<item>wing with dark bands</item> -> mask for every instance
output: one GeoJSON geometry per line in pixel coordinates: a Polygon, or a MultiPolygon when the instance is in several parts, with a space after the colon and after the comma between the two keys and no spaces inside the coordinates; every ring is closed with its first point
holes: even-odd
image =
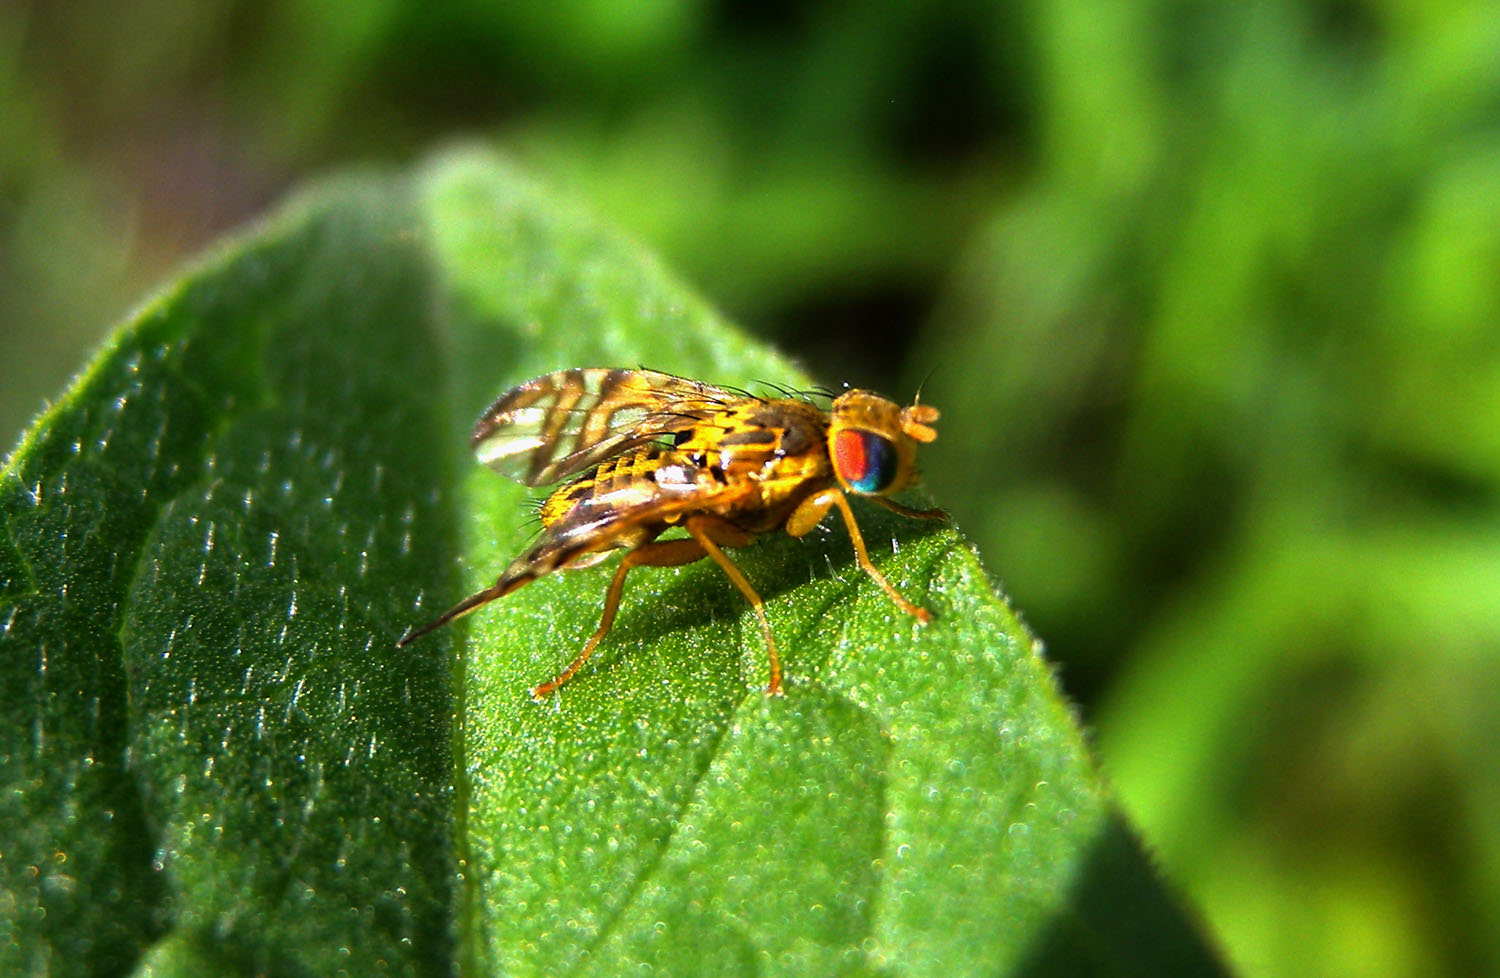
{"type": "Polygon", "coordinates": [[[537,377],[505,393],[481,416],[474,429],[470,443],[478,458],[497,471],[532,486],[551,484],[616,455],[667,434],[684,430],[746,396],[707,384],[654,371],[601,368],[572,368],[537,377]]]}

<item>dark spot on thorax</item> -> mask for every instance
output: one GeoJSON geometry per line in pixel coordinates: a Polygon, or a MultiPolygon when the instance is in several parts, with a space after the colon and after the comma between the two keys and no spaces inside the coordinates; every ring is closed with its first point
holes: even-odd
{"type": "Polygon", "coordinates": [[[808,426],[801,424],[793,424],[786,428],[781,437],[777,452],[778,456],[799,455],[807,451],[813,446],[816,433],[810,430],[808,426]]]}
{"type": "Polygon", "coordinates": [[[764,428],[750,428],[727,435],[720,439],[718,443],[723,446],[766,445],[773,443],[777,440],[777,432],[764,428]]]}

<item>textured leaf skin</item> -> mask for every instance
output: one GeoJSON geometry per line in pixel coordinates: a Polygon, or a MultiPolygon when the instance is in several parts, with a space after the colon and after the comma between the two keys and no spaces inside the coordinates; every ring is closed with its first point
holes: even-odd
{"type": "Polygon", "coordinates": [[[184,947],[200,941],[244,974],[448,973],[452,868],[450,686],[440,648],[390,657],[387,640],[433,566],[411,543],[448,533],[433,490],[447,418],[410,381],[412,370],[437,370],[427,263],[410,232],[416,220],[404,182],[372,179],[327,188],[203,266],[145,308],[10,459],[3,485],[8,562],[1,666],[6,702],[25,705],[27,721],[4,726],[2,823],[22,827],[5,848],[4,973],[122,974],[154,939],[169,933],[184,947]]]}
{"type": "Polygon", "coordinates": [[[901,613],[860,573],[843,530],[768,539],[735,555],[763,593],[787,664],[788,695],[768,700],[760,634],[741,598],[710,563],[633,573],[615,630],[585,671],[548,704],[531,704],[524,691],[567,660],[596,622],[608,569],[555,574],[397,653],[400,632],[493,577],[526,538],[524,492],[465,459],[465,422],[506,386],[561,365],[640,364],[722,383],[807,382],[794,368],[735,332],[637,246],[557,201],[492,155],[441,155],[406,177],[365,176],[320,188],[195,271],[137,316],[20,446],[4,471],[0,573],[0,679],[15,716],[0,729],[0,821],[25,828],[1,852],[0,964],[7,973],[325,974],[722,975],[1218,974],[1218,965],[1162,889],[1118,819],[1042,657],[955,529],[858,507],[871,553],[896,585],[937,613],[925,629],[901,613]]]}

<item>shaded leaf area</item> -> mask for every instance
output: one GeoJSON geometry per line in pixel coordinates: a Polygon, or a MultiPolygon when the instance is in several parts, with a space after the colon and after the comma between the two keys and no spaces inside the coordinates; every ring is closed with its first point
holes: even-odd
{"type": "Polygon", "coordinates": [[[157,939],[151,965],[162,973],[206,973],[190,962],[215,961],[214,974],[447,973],[451,885],[450,714],[444,660],[435,650],[402,659],[384,654],[397,627],[391,613],[416,592],[415,538],[442,539],[431,487],[444,420],[410,382],[411,369],[435,370],[427,274],[400,182],[375,180],[332,187],[197,270],[140,314],[24,442],[4,472],[5,579],[0,670],[13,719],[3,727],[4,824],[23,828],[5,843],[3,971],[120,975],[157,939]]]}
{"type": "Polygon", "coordinates": [[[647,365],[726,384],[806,383],[793,367],[731,329],[639,247],[551,197],[492,155],[463,151],[435,158],[410,179],[365,178],[324,187],[195,272],[137,317],[19,448],[4,472],[0,572],[0,683],[14,709],[3,728],[3,863],[0,963],[8,973],[610,975],[647,969],[678,975],[1217,974],[1217,967],[1118,822],[1044,659],[953,527],[858,507],[870,553],[897,587],[937,615],[927,628],[901,613],[855,564],[848,535],[833,525],[798,542],[777,534],[735,556],[763,594],[787,665],[788,695],[768,700],[762,637],[745,602],[711,563],[633,573],[616,628],[578,679],[544,705],[524,693],[568,660],[598,620],[607,570],[552,575],[397,653],[394,638],[495,575],[529,535],[523,489],[463,462],[463,421],[509,385],[560,365],[647,365]]]}
{"type": "MultiPolygon", "coordinates": [[[[1080,735],[1032,641],[951,527],[911,521],[862,505],[860,519],[876,561],[901,589],[938,615],[925,629],[904,615],[860,572],[841,528],[796,541],[774,536],[735,556],[764,594],[790,677],[786,698],[765,698],[766,663],[759,631],[746,604],[712,564],[633,571],[615,629],[583,672],[546,705],[531,704],[524,691],[565,664],[597,622],[608,571],[555,574],[464,620],[468,837],[476,873],[472,951],[505,973],[613,975],[641,969],[680,975],[1078,973],[1150,974],[1166,961],[1183,974],[1217,974],[1217,966],[1112,816],[1080,735]],[[1126,915],[1087,895],[1099,893],[1163,912],[1126,915]]],[[[437,253],[449,279],[457,384],[476,410],[506,386],[561,364],[640,364],[726,383],[807,382],[796,370],[744,342],[637,249],[557,206],[488,158],[460,156],[437,162],[426,180],[437,253]],[[506,352],[494,335],[527,337],[506,352]]],[[[476,588],[525,542],[517,488],[476,471],[460,484],[466,517],[461,543],[476,588]]]]}

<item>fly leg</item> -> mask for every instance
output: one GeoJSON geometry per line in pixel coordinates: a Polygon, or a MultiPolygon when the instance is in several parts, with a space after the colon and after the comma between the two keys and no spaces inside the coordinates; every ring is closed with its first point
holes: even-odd
{"type": "Polygon", "coordinates": [[[948,514],[940,508],[928,509],[915,509],[902,505],[882,496],[868,496],[867,498],[890,511],[909,518],[944,520],[948,518],[948,514]]]}
{"type": "Polygon", "coordinates": [[[569,681],[584,664],[611,628],[616,615],[627,573],[635,566],[674,566],[687,564],[702,558],[706,552],[698,539],[674,539],[643,544],[628,552],[618,566],[607,592],[599,626],[570,664],[552,679],[533,688],[528,692],[532,699],[540,701],[569,681]]]}
{"type": "MultiPolygon", "coordinates": [[[[792,512],[785,525],[786,531],[794,537],[801,537],[818,524],[831,506],[838,508],[845,524],[859,565],[885,592],[897,606],[924,624],[931,620],[931,613],[905,599],[870,560],[864,541],[844,491],[839,488],[829,488],[808,497],[792,512]]],[[[877,497],[871,497],[894,512],[920,518],[940,518],[945,515],[939,510],[911,510],[877,497]]]]}
{"type": "Polygon", "coordinates": [[[721,568],[751,605],[760,622],[768,653],[770,676],[766,694],[776,696],[782,695],[782,671],[780,659],[761,597],[736,564],[721,550],[719,546],[738,547],[748,545],[753,539],[752,535],[717,517],[702,515],[687,517],[684,526],[704,552],[721,568]]]}

